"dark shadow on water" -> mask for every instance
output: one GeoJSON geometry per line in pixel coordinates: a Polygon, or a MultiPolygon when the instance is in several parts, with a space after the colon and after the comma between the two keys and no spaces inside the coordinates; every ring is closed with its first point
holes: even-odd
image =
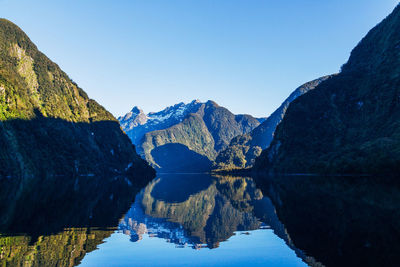
{"type": "MultiPolygon", "coordinates": [[[[1,179],[0,184],[0,239],[1,250],[8,252],[0,260],[0,265],[18,266],[28,263],[34,266],[66,266],[77,265],[88,252],[92,251],[115,231],[117,224],[122,232],[130,236],[132,242],[140,241],[145,234],[176,244],[177,248],[184,247],[218,249],[220,242],[226,241],[238,231],[249,231],[259,229],[271,229],[298,257],[311,266],[398,266],[400,261],[400,186],[364,177],[320,177],[297,176],[253,177],[212,176],[204,174],[168,174],[151,181],[141,190],[147,181],[143,180],[136,184],[122,176],[79,176],[74,178],[63,176],[31,180],[1,179]]],[[[253,242],[251,233],[244,242],[253,242]]]]}
{"type": "Polygon", "coordinates": [[[19,179],[0,179],[0,250],[8,252],[0,257],[0,265],[9,266],[69,266],[79,264],[86,253],[92,251],[115,231],[120,219],[129,208],[134,200],[135,195],[149,180],[145,177],[131,181],[125,176],[79,176],[75,177],[61,176],[47,178],[19,179]],[[39,251],[31,253],[40,247],[39,251]]]}
{"type": "MultiPolygon", "coordinates": [[[[263,228],[269,228],[291,248],[299,258],[311,266],[399,266],[400,258],[400,190],[398,186],[381,179],[362,177],[281,176],[269,177],[247,177],[213,176],[208,184],[180,182],[180,178],[190,181],[203,176],[189,175],[169,175],[153,181],[137,196],[137,200],[120,224],[120,228],[131,237],[131,241],[135,242],[142,239],[145,233],[174,243],[179,247],[189,246],[195,249],[207,247],[212,249],[219,247],[219,243],[227,240],[237,231],[247,231],[263,228]],[[185,191],[187,186],[189,193],[181,195],[178,191],[185,191]]],[[[252,242],[250,236],[247,242],[252,242]]]]}
{"type": "Polygon", "coordinates": [[[213,180],[211,176],[206,174],[163,174],[159,176],[162,177],[157,184],[156,184],[151,192],[152,197],[156,199],[161,200],[172,203],[177,202],[182,202],[188,199],[192,195],[194,195],[208,188],[212,184],[213,180]]]}
{"type": "Polygon", "coordinates": [[[45,179],[37,179],[37,181],[29,181],[21,183],[10,179],[1,179],[0,184],[0,212],[1,216],[0,223],[0,232],[12,234],[26,234],[32,236],[56,233],[66,228],[97,227],[114,227],[123,213],[127,210],[134,199],[135,195],[145,183],[141,181],[134,185],[126,177],[120,176],[112,177],[70,177],[61,176],[45,179]]]}
{"type": "Polygon", "coordinates": [[[270,197],[276,209],[278,216],[294,245],[305,253],[306,262],[312,265],[318,266],[318,262],[326,266],[400,266],[400,188],[398,184],[388,183],[390,179],[371,177],[332,177],[282,176],[280,177],[257,177],[257,184],[264,194],[270,197]]]}

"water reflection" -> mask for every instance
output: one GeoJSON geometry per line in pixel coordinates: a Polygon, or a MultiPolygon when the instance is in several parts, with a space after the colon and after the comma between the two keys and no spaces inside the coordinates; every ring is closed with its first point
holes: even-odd
{"type": "Polygon", "coordinates": [[[277,211],[279,218],[285,226],[285,230],[290,236],[292,244],[304,252],[304,259],[309,265],[318,266],[322,265],[329,266],[400,266],[400,186],[393,183],[393,178],[375,177],[326,177],[284,176],[282,177],[263,177],[258,180],[257,184],[272,200],[277,211]]]}
{"type": "Polygon", "coordinates": [[[400,187],[370,178],[289,176],[283,177],[243,177],[213,176],[202,174],[175,174],[160,176],[143,187],[148,179],[136,184],[121,177],[76,177],[70,180],[64,177],[36,180],[0,180],[0,266],[11,266],[115,266],[148,265],[197,266],[214,265],[223,266],[263,265],[300,266],[306,263],[311,266],[399,266],[400,258],[400,187]]]}
{"type": "Polygon", "coordinates": [[[239,177],[215,177],[200,174],[194,175],[164,175],[153,181],[137,196],[134,204],[121,222],[119,228],[131,236],[131,241],[140,241],[144,233],[154,237],[163,238],[179,247],[187,246],[198,249],[204,247],[217,248],[220,242],[228,239],[237,231],[253,230],[267,227],[252,213],[257,202],[261,202],[263,198],[261,191],[256,188],[252,179],[239,177]]]}
{"type": "Polygon", "coordinates": [[[85,228],[81,229],[73,228],[75,229],[66,229],[56,234],[39,236],[34,240],[29,235],[0,236],[0,262],[1,266],[74,266],[78,265],[87,253],[95,250],[97,246],[103,242],[103,240],[111,235],[113,231],[90,229],[85,228]]]}
{"type": "Polygon", "coordinates": [[[116,230],[116,226],[123,213],[128,209],[132,202],[135,194],[148,182],[147,178],[130,181],[125,177],[64,177],[60,176],[40,179],[0,179],[0,266],[74,266],[80,263],[86,253],[92,251],[116,230]]]}

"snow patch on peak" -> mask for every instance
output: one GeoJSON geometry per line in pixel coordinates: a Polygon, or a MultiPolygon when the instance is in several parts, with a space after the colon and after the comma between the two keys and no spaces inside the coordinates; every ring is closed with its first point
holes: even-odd
{"type": "Polygon", "coordinates": [[[134,106],[131,111],[126,114],[125,116],[121,117],[118,118],[121,124],[122,128],[126,131],[135,127],[139,125],[143,125],[144,124],[148,121],[148,117],[146,115],[139,107],[135,106],[134,106]]]}
{"type": "Polygon", "coordinates": [[[172,118],[175,120],[180,120],[184,118],[188,113],[192,112],[196,112],[196,106],[198,106],[201,104],[200,100],[194,100],[186,105],[184,102],[181,102],[172,106],[170,106],[161,111],[148,113],[147,117],[148,117],[150,123],[159,123],[164,122],[172,118]]]}
{"type": "Polygon", "coordinates": [[[146,115],[144,113],[139,107],[135,106],[134,106],[131,111],[126,114],[125,115],[118,118],[118,120],[122,121],[133,120],[139,115],[144,114],[142,115],[146,115]]]}
{"type": "Polygon", "coordinates": [[[131,139],[134,144],[137,145],[143,137],[145,133],[152,131],[166,128],[171,126],[182,121],[188,114],[197,112],[202,104],[203,104],[200,100],[196,99],[187,104],[181,102],[172,106],[167,107],[161,111],[155,112],[151,112],[146,115],[141,109],[136,106],[128,113],[124,116],[119,118],[121,126],[131,139]]]}

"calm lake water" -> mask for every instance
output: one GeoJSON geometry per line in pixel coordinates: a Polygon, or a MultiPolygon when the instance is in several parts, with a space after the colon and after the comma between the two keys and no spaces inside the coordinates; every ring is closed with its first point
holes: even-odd
{"type": "Polygon", "coordinates": [[[279,233],[275,232],[274,228],[283,227],[279,222],[270,198],[265,197],[250,178],[218,177],[197,174],[189,175],[162,175],[152,182],[136,196],[135,202],[121,221],[117,230],[97,250],[90,253],[84,258],[81,266],[130,266],[134,264],[138,266],[244,266],[250,263],[254,266],[306,266],[288,243],[288,236],[277,229],[279,233]],[[262,213],[273,221],[273,225],[258,218],[256,213],[262,213]]]}
{"type": "Polygon", "coordinates": [[[0,266],[308,266],[398,266],[400,254],[400,194],[397,186],[378,183],[359,178],[295,177],[260,178],[221,176],[214,176],[203,174],[161,174],[144,187],[133,185],[121,177],[107,180],[90,177],[77,178],[70,183],[50,181],[32,185],[26,185],[23,190],[10,181],[1,183],[1,197],[15,196],[15,200],[0,206],[1,212],[0,261],[0,266]]]}

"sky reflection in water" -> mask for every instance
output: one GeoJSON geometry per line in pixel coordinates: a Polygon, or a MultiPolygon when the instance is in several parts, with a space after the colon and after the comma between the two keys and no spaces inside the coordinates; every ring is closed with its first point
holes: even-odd
{"type": "Polygon", "coordinates": [[[259,220],[256,214],[262,212],[264,216],[269,216],[273,222],[273,227],[283,228],[274,211],[271,201],[263,195],[250,178],[235,177],[216,177],[196,174],[198,175],[165,175],[153,181],[137,195],[135,202],[120,223],[118,230],[94,251],[85,257],[81,266],[240,266],[248,265],[255,266],[306,266],[286,242],[289,240],[286,235],[281,238],[277,236],[271,226],[259,220]]]}

